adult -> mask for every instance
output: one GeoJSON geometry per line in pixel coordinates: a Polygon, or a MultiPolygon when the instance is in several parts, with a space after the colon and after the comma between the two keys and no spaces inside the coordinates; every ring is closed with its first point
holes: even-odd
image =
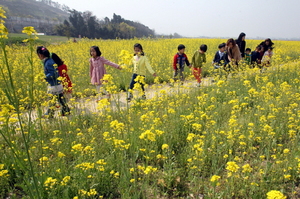
{"type": "Polygon", "coordinates": [[[236,39],[236,44],[237,44],[241,53],[242,58],[244,58],[245,54],[246,41],[245,40],[246,34],[243,32],[241,33],[240,34],[237,40],[236,39]]]}
{"type": "Polygon", "coordinates": [[[230,64],[237,65],[238,65],[238,62],[242,59],[241,54],[241,53],[238,46],[233,38],[232,38],[228,39],[228,40],[226,44],[226,49],[228,56],[228,60],[232,63],[230,64]]]}
{"type": "Polygon", "coordinates": [[[266,40],[260,43],[260,44],[263,48],[263,52],[265,52],[270,48],[268,47],[273,47],[274,44],[270,38],[266,38],[268,39],[264,39],[266,40]]]}

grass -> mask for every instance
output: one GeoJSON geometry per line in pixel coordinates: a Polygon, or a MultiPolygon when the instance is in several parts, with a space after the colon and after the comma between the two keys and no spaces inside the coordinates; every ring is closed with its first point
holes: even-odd
{"type": "MultiPolygon", "coordinates": [[[[44,41],[51,44],[55,44],[63,42],[67,42],[68,40],[68,38],[64,36],[60,36],[44,35],[38,35],[39,40],[44,41]]],[[[11,33],[7,36],[12,37],[17,37],[26,39],[28,36],[24,33],[11,33]]]]}

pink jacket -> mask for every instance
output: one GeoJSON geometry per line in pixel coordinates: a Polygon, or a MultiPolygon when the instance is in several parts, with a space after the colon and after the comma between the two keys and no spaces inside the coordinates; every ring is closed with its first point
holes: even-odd
{"type": "Polygon", "coordinates": [[[114,63],[107,60],[103,57],[99,56],[101,57],[94,58],[90,58],[90,73],[91,83],[94,84],[101,85],[104,74],[106,74],[106,70],[104,66],[104,64],[109,65],[118,69],[120,69],[120,66],[114,63]]]}

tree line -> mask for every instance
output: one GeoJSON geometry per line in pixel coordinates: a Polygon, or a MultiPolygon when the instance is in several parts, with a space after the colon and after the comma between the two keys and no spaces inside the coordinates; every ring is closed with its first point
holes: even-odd
{"type": "Polygon", "coordinates": [[[124,39],[129,39],[135,37],[145,37],[154,36],[155,32],[148,27],[138,22],[134,22],[123,18],[119,15],[113,14],[113,19],[106,17],[102,20],[100,20],[89,11],[84,12],[80,12],[74,9],[69,11],[70,15],[68,20],[64,20],[63,24],[56,26],[56,31],[58,35],[70,37],[80,37],[78,36],[94,39],[94,38],[111,39],[119,38],[124,39]]]}

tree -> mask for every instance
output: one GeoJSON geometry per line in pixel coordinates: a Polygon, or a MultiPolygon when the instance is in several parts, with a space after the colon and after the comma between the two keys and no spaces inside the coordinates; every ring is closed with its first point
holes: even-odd
{"type": "Polygon", "coordinates": [[[77,36],[79,35],[84,36],[90,38],[94,38],[113,39],[117,37],[127,39],[135,37],[147,37],[152,36],[155,34],[153,30],[146,26],[140,23],[124,19],[120,15],[114,14],[112,20],[106,17],[102,20],[98,20],[90,11],[83,12],[79,12],[73,9],[74,10],[69,10],[70,14],[69,18],[69,22],[65,21],[63,25],[57,26],[56,30],[59,35],[73,36],[77,36]]]}

